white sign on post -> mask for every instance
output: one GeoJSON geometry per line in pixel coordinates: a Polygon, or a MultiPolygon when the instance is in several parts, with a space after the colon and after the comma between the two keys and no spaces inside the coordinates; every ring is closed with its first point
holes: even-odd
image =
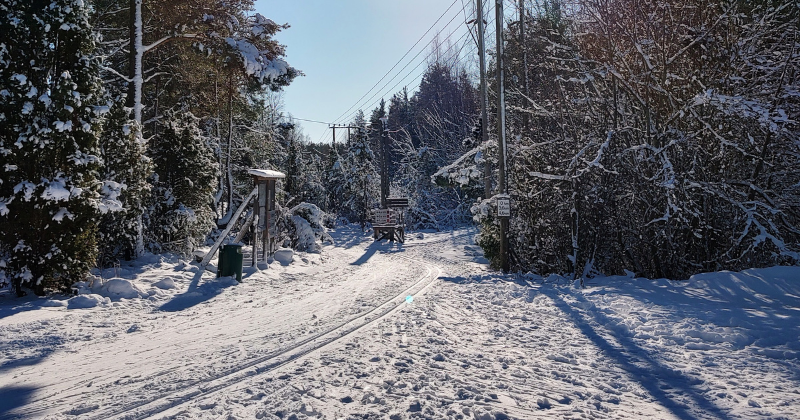
{"type": "Polygon", "coordinates": [[[394,214],[391,210],[387,209],[375,209],[374,212],[374,218],[373,223],[383,225],[394,224],[394,214]]]}
{"type": "Polygon", "coordinates": [[[497,211],[499,217],[510,217],[511,213],[510,206],[510,199],[507,197],[497,197],[497,211]]]}

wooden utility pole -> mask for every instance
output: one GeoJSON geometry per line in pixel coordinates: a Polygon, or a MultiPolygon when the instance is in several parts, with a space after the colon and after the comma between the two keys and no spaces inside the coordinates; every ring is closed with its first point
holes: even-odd
{"type": "Polygon", "coordinates": [[[348,125],[342,124],[339,125],[335,124],[331,124],[333,125],[329,125],[329,128],[333,130],[333,139],[332,146],[335,150],[336,148],[336,130],[337,128],[342,129],[346,128],[348,131],[348,136],[347,140],[349,145],[350,139],[350,129],[353,128],[358,128],[347,124],[348,125]]]}
{"type": "Polygon", "coordinates": [[[388,205],[386,201],[389,194],[388,169],[388,150],[387,143],[388,121],[388,117],[385,116],[380,118],[382,124],[381,135],[382,162],[381,165],[381,208],[386,209],[388,205]]]}
{"type": "Polygon", "coordinates": [[[477,18],[479,60],[480,82],[481,112],[481,126],[482,144],[487,148],[484,152],[484,195],[485,199],[489,199],[492,195],[491,190],[491,164],[488,158],[488,127],[488,93],[486,77],[485,49],[484,38],[483,0],[477,0],[477,18]]]}
{"type": "MultiPolygon", "coordinates": [[[[504,73],[503,30],[504,23],[503,0],[495,0],[496,20],[497,82],[497,124],[499,151],[498,155],[499,173],[499,193],[504,196],[507,196],[506,175],[506,144],[505,121],[504,73]]],[[[510,220],[506,217],[499,217],[500,221],[500,251],[501,267],[504,272],[509,272],[508,246],[507,233],[510,220]]]]}
{"type": "MultiPolygon", "coordinates": [[[[527,49],[525,31],[525,21],[526,17],[525,10],[525,0],[519,0],[519,41],[523,59],[522,60],[522,70],[520,76],[523,82],[525,96],[530,98],[527,62],[527,49]]],[[[523,127],[526,133],[528,132],[530,116],[527,113],[523,113],[523,127]]]]}

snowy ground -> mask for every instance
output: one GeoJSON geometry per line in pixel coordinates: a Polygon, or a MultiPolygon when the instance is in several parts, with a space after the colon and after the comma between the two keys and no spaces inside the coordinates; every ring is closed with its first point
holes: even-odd
{"type": "Polygon", "coordinates": [[[411,419],[599,418],[706,419],[797,419],[800,412],[800,267],[778,268],[701,275],[685,282],[621,278],[593,279],[582,289],[559,277],[502,276],[488,270],[470,230],[410,236],[406,245],[372,243],[371,236],[347,229],[335,232],[336,246],[326,246],[322,254],[301,254],[290,264],[273,263],[267,270],[247,270],[243,284],[211,274],[175,257],[152,256],[102,274],[104,281],[73,300],[22,298],[0,292],[0,418],[105,419],[173,418],[180,419],[411,419]]]}

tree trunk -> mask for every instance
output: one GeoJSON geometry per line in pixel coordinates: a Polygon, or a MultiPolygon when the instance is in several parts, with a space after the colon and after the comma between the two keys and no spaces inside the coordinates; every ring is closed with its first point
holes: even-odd
{"type": "Polygon", "coordinates": [[[129,35],[130,39],[129,50],[129,73],[130,81],[128,87],[128,93],[126,101],[126,106],[133,108],[134,114],[134,119],[140,126],[142,122],[142,113],[143,55],[144,51],[143,42],[142,5],[143,0],[129,0],[130,13],[129,14],[129,35]]]}
{"type": "Polygon", "coordinates": [[[228,212],[232,209],[233,193],[233,185],[231,163],[232,140],[234,127],[233,126],[233,114],[232,110],[233,100],[233,78],[232,74],[229,78],[229,102],[228,106],[229,118],[229,122],[227,144],[226,168],[225,170],[227,193],[227,206],[226,211],[228,212]]]}

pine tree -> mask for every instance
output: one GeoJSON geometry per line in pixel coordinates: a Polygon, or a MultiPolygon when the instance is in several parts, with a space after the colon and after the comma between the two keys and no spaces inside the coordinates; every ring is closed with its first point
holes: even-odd
{"type": "Polygon", "coordinates": [[[10,277],[18,294],[23,294],[22,286],[32,287],[37,294],[43,294],[47,286],[67,291],[72,284],[82,279],[96,260],[96,218],[101,206],[97,173],[100,163],[98,156],[99,109],[94,106],[99,103],[102,90],[99,78],[99,61],[93,54],[95,42],[88,20],[87,9],[82,0],[10,1],[0,3],[0,33],[4,34],[0,47],[0,164],[4,173],[0,181],[0,250],[6,275],[10,277]]]}

